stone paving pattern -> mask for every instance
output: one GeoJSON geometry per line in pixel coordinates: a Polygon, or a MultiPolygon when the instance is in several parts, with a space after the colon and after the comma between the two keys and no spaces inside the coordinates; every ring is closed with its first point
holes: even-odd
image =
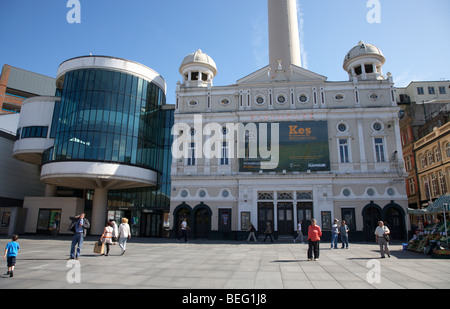
{"type": "MultiPolygon", "coordinates": [[[[435,259],[423,254],[402,250],[401,244],[391,244],[391,258],[380,259],[377,245],[369,243],[350,244],[349,249],[330,249],[329,243],[321,243],[320,259],[316,261],[306,261],[307,245],[289,242],[261,243],[252,243],[232,241],[193,241],[186,243],[170,239],[153,239],[135,238],[129,241],[126,254],[121,257],[119,246],[112,246],[109,256],[102,256],[92,253],[97,237],[88,237],[84,242],[80,259],[80,268],[81,282],[70,284],[67,279],[68,272],[73,269],[68,264],[71,236],[59,236],[55,238],[34,236],[20,236],[20,250],[13,279],[5,275],[7,269],[5,260],[0,273],[0,289],[64,289],[68,288],[101,289],[297,289],[450,289],[450,259],[435,259]],[[373,268],[367,264],[375,260],[380,263],[380,283],[369,283],[366,276],[373,268]]],[[[0,239],[1,256],[9,239],[3,235],[0,239]]]]}

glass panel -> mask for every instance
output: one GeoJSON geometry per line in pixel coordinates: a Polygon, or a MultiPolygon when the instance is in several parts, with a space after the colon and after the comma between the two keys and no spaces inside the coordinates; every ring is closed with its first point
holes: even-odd
{"type": "Polygon", "coordinates": [[[298,210],[297,212],[297,216],[299,221],[302,220],[304,220],[303,215],[304,211],[303,213],[303,210],[298,210]]]}
{"type": "Polygon", "coordinates": [[[286,220],[290,221],[294,219],[293,218],[292,213],[293,215],[293,210],[291,209],[287,209],[286,212],[286,220]]]}
{"type": "Polygon", "coordinates": [[[311,220],[312,218],[312,210],[308,209],[305,209],[305,220],[311,220]]]}
{"type": "Polygon", "coordinates": [[[37,226],[37,230],[48,230],[50,217],[50,210],[48,210],[40,209],[39,212],[37,226]]]}
{"type": "Polygon", "coordinates": [[[285,213],[284,209],[279,209],[278,212],[278,220],[284,221],[285,219],[285,213]]]}

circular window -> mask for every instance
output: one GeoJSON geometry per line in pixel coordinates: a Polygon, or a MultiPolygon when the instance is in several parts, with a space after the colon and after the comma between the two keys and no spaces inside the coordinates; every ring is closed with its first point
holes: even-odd
{"type": "Polygon", "coordinates": [[[308,102],[309,98],[307,94],[305,93],[301,93],[298,98],[298,99],[300,103],[304,103],[308,102]]]}
{"type": "Polygon", "coordinates": [[[368,190],[367,188],[367,193],[369,196],[373,196],[375,193],[374,189],[370,188],[368,190]]]}
{"type": "Polygon", "coordinates": [[[343,195],[347,197],[351,195],[351,193],[350,189],[347,189],[347,188],[343,190],[343,195]]]}
{"type": "Polygon", "coordinates": [[[383,127],[381,123],[379,122],[377,122],[373,124],[373,129],[376,131],[381,131],[383,127]]]}
{"type": "Polygon", "coordinates": [[[347,131],[347,125],[344,123],[340,123],[338,126],[338,130],[341,132],[343,132],[347,131]]]}
{"type": "Polygon", "coordinates": [[[204,197],[206,196],[206,191],[204,190],[200,190],[199,192],[199,196],[203,198],[204,197]]]}
{"type": "Polygon", "coordinates": [[[369,96],[369,98],[373,100],[377,100],[380,99],[381,95],[378,93],[377,93],[373,92],[375,93],[370,93],[369,96]]]}
{"type": "Polygon", "coordinates": [[[230,103],[230,99],[228,98],[223,98],[220,100],[220,104],[225,105],[231,104],[230,103]]]}
{"type": "Polygon", "coordinates": [[[335,98],[336,101],[343,101],[345,98],[344,94],[340,93],[339,93],[337,94],[336,94],[334,98],[335,98]]]}
{"type": "Polygon", "coordinates": [[[194,107],[198,105],[198,101],[194,99],[190,100],[187,102],[187,104],[189,107],[194,107]]]}
{"type": "Polygon", "coordinates": [[[180,196],[184,198],[188,196],[188,194],[187,190],[183,190],[180,192],[180,196]]]}
{"type": "Polygon", "coordinates": [[[391,196],[395,195],[395,190],[393,188],[389,188],[387,189],[387,193],[390,197],[391,196]]]}
{"type": "Polygon", "coordinates": [[[286,102],[286,96],[283,94],[279,94],[277,97],[277,102],[280,104],[285,104],[286,102]]]}
{"type": "Polygon", "coordinates": [[[229,191],[227,190],[223,190],[222,193],[222,197],[227,198],[229,195],[229,191]]]}
{"type": "Polygon", "coordinates": [[[255,103],[258,105],[263,105],[265,102],[265,97],[261,95],[259,95],[255,97],[255,103]]]}

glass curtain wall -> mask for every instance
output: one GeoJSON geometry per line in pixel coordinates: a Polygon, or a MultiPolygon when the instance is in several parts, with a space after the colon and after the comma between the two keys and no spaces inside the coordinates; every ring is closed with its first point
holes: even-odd
{"type": "Polygon", "coordinates": [[[111,208],[125,208],[132,207],[136,209],[159,209],[165,212],[169,212],[170,208],[170,202],[171,184],[170,171],[172,158],[171,153],[172,138],[171,131],[174,120],[174,110],[161,110],[158,115],[157,120],[161,129],[161,134],[158,139],[158,165],[161,172],[158,176],[158,183],[157,187],[138,188],[119,190],[109,190],[108,207],[111,208]]]}
{"type": "Polygon", "coordinates": [[[61,94],[61,102],[55,137],[55,146],[44,154],[44,164],[50,161],[71,161],[75,160],[109,162],[133,165],[158,171],[162,168],[158,165],[158,139],[162,134],[157,122],[159,107],[165,103],[165,95],[162,89],[153,83],[133,75],[104,69],[81,69],[68,72],[65,76],[64,84],[61,94]]]}

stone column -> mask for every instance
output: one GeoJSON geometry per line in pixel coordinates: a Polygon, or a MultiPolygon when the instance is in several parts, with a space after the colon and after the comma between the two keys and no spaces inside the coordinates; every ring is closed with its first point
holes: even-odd
{"type": "Polygon", "coordinates": [[[92,235],[101,235],[106,224],[107,218],[107,206],[108,190],[101,188],[96,188],[94,194],[93,207],[92,212],[91,227],[90,231],[92,235]]]}

